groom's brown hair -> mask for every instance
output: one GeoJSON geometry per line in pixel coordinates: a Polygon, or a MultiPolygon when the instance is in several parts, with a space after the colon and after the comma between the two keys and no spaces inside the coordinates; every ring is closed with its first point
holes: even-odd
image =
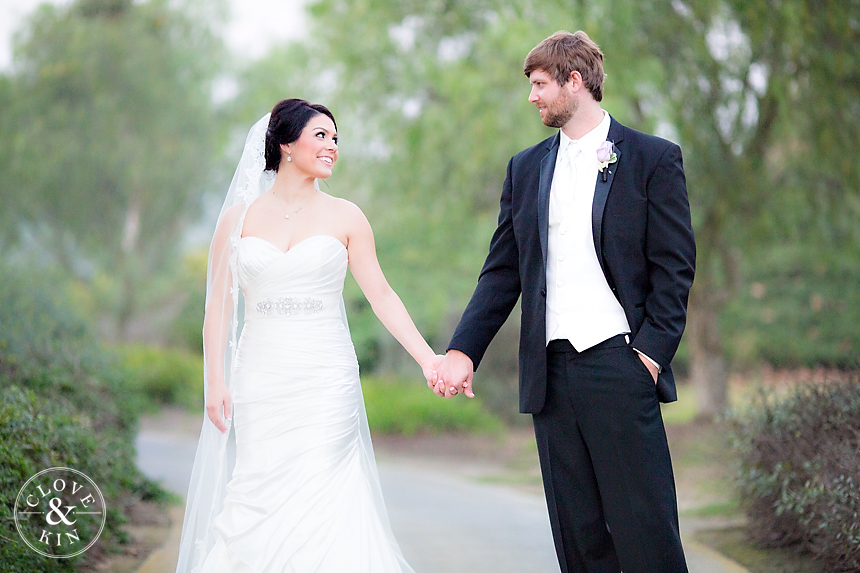
{"type": "Polygon", "coordinates": [[[541,70],[549,74],[561,85],[566,85],[573,71],[578,71],[582,77],[586,88],[599,103],[602,99],[604,75],[603,64],[603,53],[584,31],[578,31],[572,34],[566,31],[559,31],[544,40],[530,51],[524,62],[524,72],[527,78],[534,70],[541,70]]]}

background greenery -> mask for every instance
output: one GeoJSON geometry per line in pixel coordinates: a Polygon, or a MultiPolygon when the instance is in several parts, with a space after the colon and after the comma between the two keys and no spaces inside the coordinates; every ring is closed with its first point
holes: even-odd
{"type": "MultiPolygon", "coordinates": [[[[860,280],[860,169],[857,165],[860,120],[860,0],[820,5],[803,0],[692,0],[681,2],[545,2],[485,0],[427,2],[319,0],[308,4],[308,34],[300,41],[278,45],[257,61],[230,56],[216,34],[225,12],[223,3],[110,0],[80,0],[64,7],[42,6],[18,34],[13,69],[0,77],[0,190],[3,200],[0,246],[5,257],[60,270],[76,282],[79,305],[98,317],[97,330],[105,339],[179,347],[199,353],[207,236],[248,126],[284,97],[297,96],[329,104],[341,125],[341,161],[326,190],[360,204],[374,226],[382,266],[431,344],[443,349],[473,288],[494,225],[505,162],[514,153],[550,135],[526,100],[528,85],[520,71],[525,53],[557,28],[584,29],[604,47],[607,73],[604,107],[625,124],[678,141],[683,148],[699,255],[687,335],[674,366],[698,388],[697,402],[704,417],[723,411],[731,372],[764,363],[779,367],[852,367],[860,347],[855,286],[860,280]]],[[[353,281],[344,292],[363,372],[418,376],[405,354],[380,325],[353,281]]],[[[517,312],[477,374],[490,408],[513,419],[517,312]]]]}
{"type": "MultiPolygon", "coordinates": [[[[20,27],[12,68],[0,74],[0,236],[1,362],[4,407],[0,423],[17,438],[2,442],[4,488],[49,460],[77,460],[109,483],[116,500],[151,491],[133,468],[130,446],[137,413],[169,404],[200,410],[203,296],[208,239],[248,127],[283,97],[302,97],[328,105],[338,118],[341,160],[323,189],[358,203],[374,226],[381,265],[423,333],[442,352],[474,287],[495,224],[506,163],[511,155],[551,135],[527,100],[528,82],[521,72],[524,57],[537,42],[560,28],[586,30],[604,49],[607,74],[604,107],[621,122],[681,144],[699,252],[687,331],[674,365],[688,397],[700,418],[714,418],[729,405],[729,378],[762,367],[856,369],[860,344],[860,132],[860,0],[675,0],[558,1],[508,0],[312,0],[307,4],[308,32],[300,41],[282,43],[254,61],[226,51],[219,36],[226,12],[223,0],[75,0],[65,6],[42,6],[20,27]],[[61,447],[46,448],[55,435],[69,436],[61,447]]],[[[423,387],[419,370],[376,319],[354,281],[348,280],[344,296],[364,378],[369,420],[375,431],[407,433],[445,430],[495,432],[504,424],[529,423],[516,412],[518,310],[495,339],[475,379],[479,401],[435,401],[423,387]]],[[[765,431],[755,424],[743,428],[752,434],[765,431]]],[[[118,529],[105,538],[122,539],[118,529]]]]}

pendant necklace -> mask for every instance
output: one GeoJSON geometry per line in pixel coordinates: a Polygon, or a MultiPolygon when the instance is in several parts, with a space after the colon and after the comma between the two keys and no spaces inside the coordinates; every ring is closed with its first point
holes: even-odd
{"type": "Polygon", "coordinates": [[[291,213],[287,211],[281,201],[279,195],[278,197],[273,190],[273,194],[284,212],[284,219],[290,219],[290,214],[294,215],[301,211],[308,201],[306,201],[300,206],[291,213]]]}

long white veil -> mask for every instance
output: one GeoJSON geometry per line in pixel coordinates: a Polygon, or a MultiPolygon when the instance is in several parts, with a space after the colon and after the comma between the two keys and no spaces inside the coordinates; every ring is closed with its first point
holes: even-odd
{"type": "MultiPolygon", "coordinates": [[[[236,350],[239,318],[241,312],[238,281],[236,269],[236,252],[244,219],[249,205],[258,197],[270,189],[275,179],[275,173],[265,170],[264,149],[270,114],[266,114],[252,126],[247,136],[243,152],[221,209],[209,252],[203,336],[204,346],[204,402],[211,381],[221,378],[230,388],[230,372],[236,350]]],[[[229,430],[223,435],[209,419],[204,410],[204,418],[187,497],[177,569],[177,573],[198,572],[214,544],[213,521],[221,511],[226,492],[226,485],[232,475],[234,462],[228,460],[227,445],[232,426],[228,420],[229,430]]]]}

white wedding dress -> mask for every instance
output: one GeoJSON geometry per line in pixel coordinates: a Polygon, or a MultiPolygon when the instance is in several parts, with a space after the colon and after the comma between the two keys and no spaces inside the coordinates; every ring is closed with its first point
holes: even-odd
{"type": "Polygon", "coordinates": [[[392,534],[381,493],[359,380],[358,364],[342,310],[342,288],[349,260],[345,246],[333,236],[317,235],[300,242],[285,253],[257,236],[241,238],[237,248],[238,280],[245,297],[245,317],[231,378],[236,444],[236,462],[222,510],[214,522],[215,545],[202,566],[205,573],[366,573],[411,572],[392,534]]]}

